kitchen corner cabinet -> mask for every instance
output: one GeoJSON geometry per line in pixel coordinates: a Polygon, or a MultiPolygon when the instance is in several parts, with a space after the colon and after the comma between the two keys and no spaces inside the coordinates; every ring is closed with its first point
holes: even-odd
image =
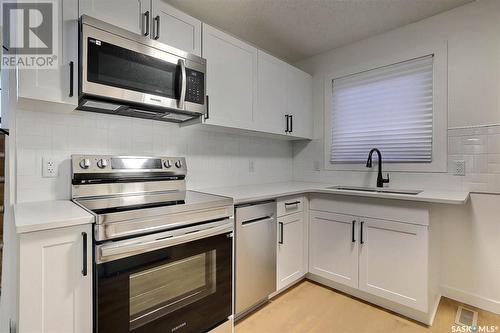
{"type": "Polygon", "coordinates": [[[257,49],[227,34],[208,25],[203,24],[203,48],[202,55],[207,61],[207,93],[208,97],[207,106],[208,110],[204,122],[206,124],[243,129],[254,129],[253,114],[257,90],[257,49]]]}
{"type": "Polygon", "coordinates": [[[19,238],[19,333],[48,332],[59,332],[88,333],[92,332],[92,224],[91,224],[21,234],[19,238]]]}
{"type": "Polygon", "coordinates": [[[166,44],[201,57],[201,21],[198,20],[180,11],[161,0],[152,0],[151,5],[153,15],[151,21],[152,26],[151,31],[155,32],[152,38],[166,44]]]}
{"type": "Polygon", "coordinates": [[[306,220],[307,212],[307,206],[306,197],[302,196],[292,196],[277,199],[277,290],[281,291],[302,278],[306,274],[307,266],[307,240],[306,236],[307,226],[306,220]]]}
{"type": "Polygon", "coordinates": [[[288,72],[287,87],[288,91],[287,104],[287,112],[291,117],[291,127],[289,135],[299,138],[311,139],[312,137],[313,126],[312,95],[312,77],[311,75],[292,66],[288,65],[288,72]]]}
{"type": "Polygon", "coordinates": [[[312,139],[312,77],[308,74],[290,65],[279,59],[259,50],[258,53],[258,98],[257,107],[254,111],[254,115],[255,127],[259,130],[276,134],[281,134],[300,139],[312,139]]]}
{"type": "Polygon", "coordinates": [[[280,134],[287,135],[287,124],[288,82],[282,78],[288,78],[288,64],[260,50],[258,52],[258,98],[257,107],[255,111],[255,121],[257,126],[263,131],[280,134]]]}
{"type": "Polygon", "coordinates": [[[54,69],[18,69],[18,86],[17,90],[18,102],[22,108],[37,110],[44,109],[51,110],[55,109],[68,110],[72,110],[77,106],[78,98],[78,0],[59,0],[54,3],[58,6],[58,21],[59,25],[57,42],[59,53],[57,61],[59,65],[54,69]],[[44,102],[57,103],[57,108],[52,104],[39,103],[40,101],[44,102]]]}

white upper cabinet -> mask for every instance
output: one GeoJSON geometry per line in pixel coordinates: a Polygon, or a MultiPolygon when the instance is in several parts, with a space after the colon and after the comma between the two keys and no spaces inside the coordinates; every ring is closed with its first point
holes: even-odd
{"type": "Polygon", "coordinates": [[[258,100],[257,107],[254,112],[256,127],[263,131],[280,134],[286,134],[287,125],[286,123],[287,119],[286,115],[287,111],[288,87],[288,77],[289,65],[279,59],[259,50],[258,53],[258,100]]]}
{"type": "Polygon", "coordinates": [[[81,333],[92,333],[92,224],[76,226],[28,233],[19,235],[19,333],[50,332],[81,333]]]}
{"type": "Polygon", "coordinates": [[[85,14],[138,34],[144,35],[163,43],[193,54],[201,56],[201,21],[194,18],[180,11],[161,0],[80,0],[80,15],[85,14]]]}
{"type": "Polygon", "coordinates": [[[79,0],[79,14],[82,15],[84,14],[106,22],[138,34],[150,35],[150,29],[146,26],[152,17],[150,0],[79,0]]]}
{"type": "Polygon", "coordinates": [[[288,66],[287,72],[288,76],[286,80],[288,87],[287,102],[286,107],[287,111],[292,117],[291,122],[292,120],[290,135],[302,138],[312,138],[312,123],[313,119],[312,108],[312,76],[292,66],[288,66]]]}
{"type": "Polygon", "coordinates": [[[152,0],[152,31],[153,33],[152,38],[166,44],[196,55],[201,56],[201,21],[198,20],[180,11],[161,0],[152,0]]]}
{"type": "Polygon", "coordinates": [[[78,0],[60,0],[56,2],[58,6],[58,21],[59,27],[57,41],[58,54],[57,67],[53,69],[19,69],[18,74],[18,88],[17,93],[21,106],[30,109],[41,109],[46,105],[39,103],[39,101],[59,103],[62,108],[74,109],[78,101],[78,0]]]}
{"type": "Polygon", "coordinates": [[[221,126],[248,129],[254,129],[253,118],[254,103],[256,99],[257,83],[257,49],[223,32],[204,24],[203,29],[203,50],[202,55],[207,61],[207,79],[208,113],[206,123],[221,126]]]}
{"type": "Polygon", "coordinates": [[[255,125],[257,130],[277,134],[284,134],[298,138],[304,138],[308,139],[312,138],[312,77],[308,74],[288,64],[277,58],[259,50],[258,53],[258,102],[254,114],[255,125]]]}

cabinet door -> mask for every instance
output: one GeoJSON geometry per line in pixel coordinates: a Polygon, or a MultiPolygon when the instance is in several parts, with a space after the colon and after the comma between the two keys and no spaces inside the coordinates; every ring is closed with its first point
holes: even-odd
{"type": "Polygon", "coordinates": [[[422,311],[427,311],[427,278],[428,234],[427,227],[382,220],[365,219],[361,229],[363,237],[363,243],[360,247],[359,278],[359,289],[364,291],[413,308],[422,311]]]}
{"type": "Polygon", "coordinates": [[[287,110],[292,116],[292,131],[290,135],[303,138],[312,138],[312,125],[313,121],[312,106],[312,78],[309,74],[291,66],[289,66],[288,75],[288,87],[287,110]]]}
{"type": "Polygon", "coordinates": [[[253,107],[257,89],[256,79],[257,65],[257,49],[243,42],[216,29],[204,24],[203,29],[203,56],[207,61],[207,93],[209,97],[208,107],[209,111],[206,123],[216,125],[247,129],[253,129],[253,107]]]}
{"type": "Polygon", "coordinates": [[[43,332],[88,333],[92,332],[92,225],[83,225],[24,234],[20,235],[19,268],[19,333],[43,332]],[[86,262],[86,276],[83,271],[86,262]]]}
{"type": "Polygon", "coordinates": [[[152,38],[166,44],[196,55],[201,56],[201,21],[198,20],[180,11],[161,0],[152,0],[152,11],[153,15],[152,20],[152,31],[154,31],[152,38]]]}
{"type": "MultiPolygon", "coordinates": [[[[58,52],[57,67],[53,69],[20,69],[18,73],[18,97],[21,99],[26,99],[58,103],[69,105],[71,110],[77,106],[78,96],[78,0],[63,0],[59,0],[54,3],[58,6],[58,20],[59,26],[57,39],[58,45],[58,52]],[[73,80],[69,81],[72,76],[73,80]]],[[[34,105],[41,107],[43,105],[34,105]]]]}
{"type": "Polygon", "coordinates": [[[278,279],[277,284],[279,290],[296,281],[302,277],[305,274],[304,269],[304,216],[302,212],[293,214],[278,218],[278,237],[277,260],[277,275],[278,279]]]}
{"type": "Polygon", "coordinates": [[[287,101],[288,93],[287,84],[288,71],[289,65],[278,59],[266,53],[258,50],[258,106],[254,112],[255,116],[255,125],[257,129],[266,132],[281,134],[286,134],[286,125],[287,101]]]}
{"type": "Polygon", "coordinates": [[[147,23],[146,15],[149,10],[149,21],[151,22],[152,18],[150,4],[150,0],[79,0],[79,14],[81,15],[85,14],[95,18],[138,34],[145,34],[151,30],[146,27],[147,23]]]}
{"type": "Polygon", "coordinates": [[[356,288],[358,284],[358,238],[352,239],[353,227],[357,229],[357,224],[353,224],[354,218],[350,216],[325,212],[311,211],[310,220],[309,257],[310,255],[309,270],[310,272],[339,283],[356,288]]]}

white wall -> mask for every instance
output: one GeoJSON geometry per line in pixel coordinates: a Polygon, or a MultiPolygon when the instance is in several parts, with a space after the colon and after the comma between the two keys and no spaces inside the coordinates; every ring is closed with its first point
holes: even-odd
{"type": "Polygon", "coordinates": [[[292,180],[292,147],[290,142],[277,140],[235,135],[202,130],[198,126],[180,128],[177,124],[75,111],[70,114],[39,112],[16,110],[17,127],[16,136],[17,142],[17,202],[58,199],[66,199],[70,197],[70,155],[79,153],[104,154],[186,156],[188,169],[187,186],[192,189],[247,184],[287,181],[292,180]],[[43,156],[54,156],[58,165],[58,178],[42,178],[41,173],[43,156]],[[249,171],[249,162],[254,161],[254,172],[249,171]]]}
{"type": "MultiPolygon", "coordinates": [[[[448,92],[447,96],[448,122],[448,161],[465,159],[467,172],[465,177],[455,176],[451,173],[453,164],[448,164],[449,173],[428,173],[392,172],[390,187],[459,190],[500,193],[500,125],[500,65],[500,0],[481,0],[424,20],[302,61],[297,65],[313,75],[313,104],[315,117],[314,128],[315,137],[313,142],[294,143],[294,179],[354,185],[375,185],[376,172],[361,172],[314,170],[314,160],[323,165],[324,78],[336,68],[355,68],[361,65],[373,63],[373,59],[386,58],[392,54],[406,54],[408,49],[419,49],[432,44],[447,43],[448,53],[448,92]]],[[[498,217],[499,194],[473,194],[468,205],[461,207],[443,207],[442,266],[442,283],[445,295],[500,313],[500,264],[496,256],[500,251],[500,223],[498,217]]]]}

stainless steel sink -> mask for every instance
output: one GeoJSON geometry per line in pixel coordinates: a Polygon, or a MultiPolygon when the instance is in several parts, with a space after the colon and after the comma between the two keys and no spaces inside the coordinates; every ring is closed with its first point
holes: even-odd
{"type": "Polygon", "coordinates": [[[333,186],[326,189],[330,189],[342,190],[353,191],[362,191],[367,192],[382,193],[399,194],[412,195],[416,195],[422,192],[421,190],[407,190],[401,189],[379,188],[367,187],[345,186],[333,186]]]}

